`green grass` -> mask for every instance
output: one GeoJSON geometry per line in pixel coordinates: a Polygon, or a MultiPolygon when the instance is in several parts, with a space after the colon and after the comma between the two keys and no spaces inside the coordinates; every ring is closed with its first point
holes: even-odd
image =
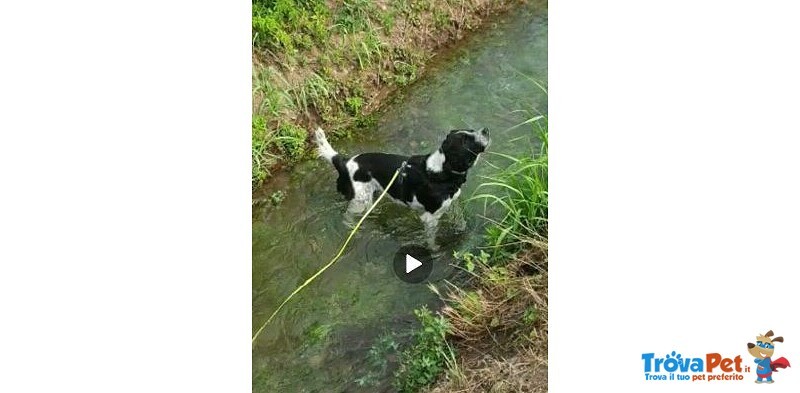
{"type": "Polygon", "coordinates": [[[358,66],[360,70],[364,70],[375,64],[379,63],[385,56],[387,44],[383,43],[374,31],[369,31],[364,34],[362,39],[352,41],[352,51],[356,57],[358,66]]]}
{"type": "Polygon", "coordinates": [[[276,162],[277,158],[274,154],[270,153],[271,136],[267,129],[267,123],[265,117],[256,115],[252,119],[252,139],[251,143],[252,171],[252,178],[254,183],[262,181],[270,175],[268,169],[276,162]]]}
{"type": "Polygon", "coordinates": [[[273,79],[277,79],[282,81],[282,85],[288,84],[276,70],[272,66],[254,70],[253,77],[253,96],[260,98],[256,112],[270,118],[279,118],[283,111],[294,109],[294,103],[291,96],[287,90],[281,88],[273,79]]]}
{"type": "MultiPolygon", "coordinates": [[[[252,119],[252,138],[251,142],[252,174],[253,183],[255,184],[267,178],[270,174],[268,169],[280,159],[290,162],[299,160],[307,154],[306,147],[307,131],[303,128],[287,123],[282,124],[275,130],[270,130],[264,116],[254,115],[252,119]]],[[[272,200],[276,205],[281,202],[273,195],[272,200]]]]}
{"type": "Polygon", "coordinates": [[[517,249],[521,244],[547,237],[548,209],[548,157],[547,118],[543,116],[535,116],[519,125],[529,125],[540,143],[538,149],[529,155],[521,156],[514,156],[493,152],[493,167],[498,170],[495,174],[483,177],[484,181],[478,186],[471,200],[482,201],[485,214],[491,207],[500,210],[500,218],[489,220],[493,223],[487,229],[487,244],[496,251],[517,249]]]}

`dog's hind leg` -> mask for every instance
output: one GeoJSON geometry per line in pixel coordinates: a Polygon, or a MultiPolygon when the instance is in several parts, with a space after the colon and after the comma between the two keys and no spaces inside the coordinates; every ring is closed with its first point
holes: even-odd
{"type": "Polygon", "coordinates": [[[352,183],[354,194],[348,206],[347,213],[356,214],[362,213],[371,206],[374,189],[370,183],[355,181],[352,183]]]}
{"type": "Polygon", "coordinates": [[[370,183],[355,181],[352,182],[353,190],[353,196],[350,200],[346,211],[344,215],[344,224],[348,227],[352,228],[361,217],[362,214],[372,205],[373,189],[370,183]]]}

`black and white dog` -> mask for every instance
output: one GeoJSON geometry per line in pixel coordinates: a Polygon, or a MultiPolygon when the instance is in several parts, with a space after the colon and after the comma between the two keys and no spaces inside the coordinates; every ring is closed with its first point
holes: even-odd
{"type": "Polygon", "coordinates": [[[337,153],[327,140],[324,131],[320,128],[316,128],[315,135],[319,155],[332,163],[338,173],[337,190],[349,200],[348,213],[360,213],[372,205],[373,195],[376,191],[382,191],[390,181],[396,170],[405,164],[401,173],[389,189],[388,194],[396,201],[423,212],[420,218],[424,223],[429,242],[432,246],[439,219],[460,193],[462,184],[466,181],[467,172],[489,145],[490,141],[487,128],[476,131],[467,129],[451,130],[439,148],[431,154],[410,156],[382,153],[362,153],[349,158],[337,153]]]}

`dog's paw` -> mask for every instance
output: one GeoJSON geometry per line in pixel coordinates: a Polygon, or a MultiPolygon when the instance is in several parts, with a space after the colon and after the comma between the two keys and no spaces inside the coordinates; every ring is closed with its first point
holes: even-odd
{"type": "Polygon", "coordinates": [[[467,228],[467,223],[465,219],[461,218],[462,219],[457,219],[452,227],[456,230],[454,231],[461,233],[466,232],[467,228]]]}
{"type": "Polygon", "coordinates": [[[426,245],[429,250],[434,253],[438,252],[439,251],[441,247],[436,242],[436,241],[435,237],[428,237],[426,240],[426,245]]]}

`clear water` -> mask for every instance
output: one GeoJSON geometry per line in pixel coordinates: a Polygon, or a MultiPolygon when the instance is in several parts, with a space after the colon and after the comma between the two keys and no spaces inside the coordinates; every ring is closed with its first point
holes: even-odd
{"type": "MultiPolygon", "coordinates": [[[[263,331],[253,350],[253,392],[391,391],[391,376],[397,360],[393,342],[401,343],[414,326],[413,310],[423,305],[438,307],[441,301],[423,284],[407,284],[394,277],[391,260],[399,246],[424,242],[423,227],[416,213],[391,203],[382,203],[368,218],[340,260],[293,299],[263,331]]],[[[449,129],[488,127],[493,141],[489,151],[519,155],[531,152],[536,141],[530,127],[511,128],[538,113],[547,114],[547,96],[527,78],[547,81],[547,7],[545,2],[529,2],[451,51],[430,67],[424,78],[395,97],[380,114],[374,130],[355,140],[332,142],[337,151],[350,155],[371,150],[415,155],[435,150],[449,129]]],[[[286,198],[279,207],[254,211],[252,239],[253,267],[253,331],[257,330],[286,296],[329,261],[350,231],[342,216],[347,204],[335,189],[335,173],[328,163],[318,160],[302,163],[274,184],[284,190],[286,198]]],[[[431,281],[438,282],[455,274],[451,251],[467,249],[479,242],[483,233],[482,204],[466,202],[483,176],[493,171],[486,161],[502,165],[503,159],[486,154],[469,174],[460,202],[441,224],[438,241],[441,247],[431,281]],[[459,214],[467,220],[466,231],[459,231],[454,223],[459,214]]]]}

